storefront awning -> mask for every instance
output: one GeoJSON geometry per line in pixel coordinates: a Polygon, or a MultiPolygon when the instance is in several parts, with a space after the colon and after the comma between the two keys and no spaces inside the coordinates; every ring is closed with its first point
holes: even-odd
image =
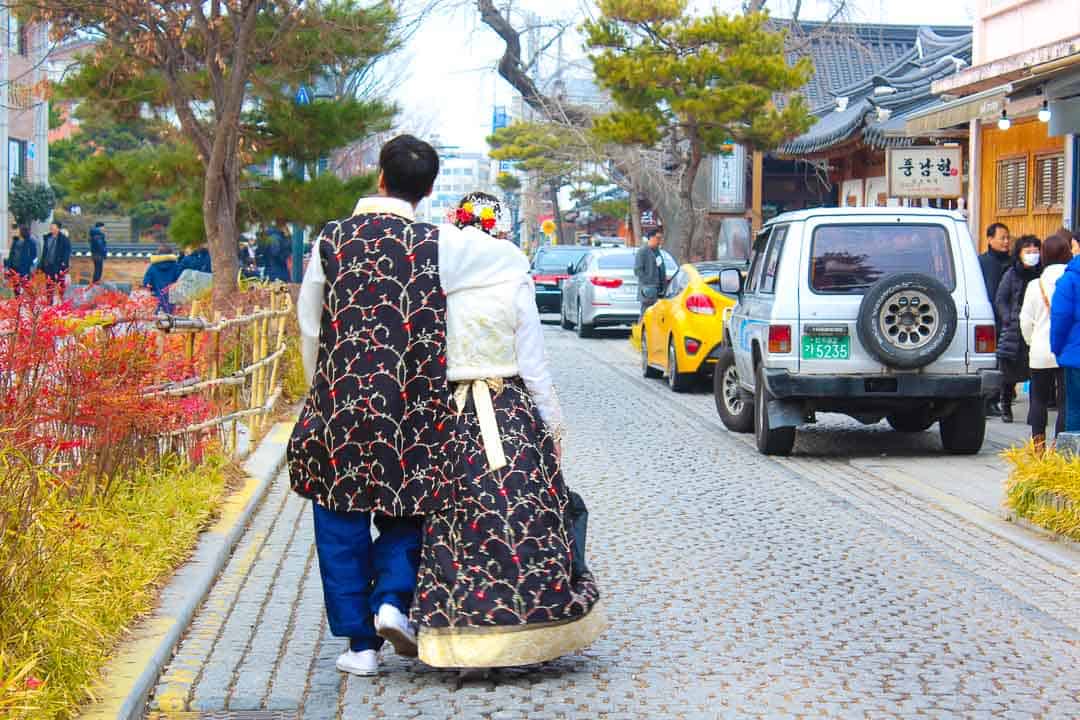
{"type": "Polygon", "coordinates": [[[905,123],[905,134],[910,137],[926,136],[939,130],[967,124],[970,120],[980,118],[992,118],[998,116],[1005,105],[1006,97],[1013,87],[1007,84],[977,94],[943,103],[911,115],[905,123]]]}

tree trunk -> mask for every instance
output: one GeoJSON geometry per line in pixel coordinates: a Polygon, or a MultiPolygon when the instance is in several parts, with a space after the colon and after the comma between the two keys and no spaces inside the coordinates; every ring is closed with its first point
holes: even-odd
{"type": "Polygon", "coordinates": [[[237,212],[239,201],[239,176],[235,158],[225,157],[223,152],[220,158],[212,157],[207,164],[203,202],[204,226],[213,269],[213,307],[221,311],[227,308],[232,297],[238,291],[237,280],[239,266],[237,254],[238,231],[237,212]]]}
{"type": "Polygon", "coordinates": [[[635,189],[631,189],[629,197],[630,230],[631,234],[631,239],[630,246],[639,246],[642,242],[642,237],[641,214],[639,199],[638,195],[635,189]]]}
{"type": "Polygon", "coordinates": [[[553,219],[555,224],[556,229],[555,234],[556,244],[569,244],[564,233],[564,229],[559,200],[559,185],[553,182],[550,186],[551,200],[554,215],[553,219]]]}
{"type": "Polygon", "coordinates": [[[695,140],[691,138],[690,156],[686,167],[680,179],[679,198],[679,204],[680,226],[676,245],[681,254],[678,258],[683,262],[693,262],[703,259],[695,241],[696,230],[699,224],[694,203],[693,193],[698,171],[702,162],[702,154],[695,140]]]}

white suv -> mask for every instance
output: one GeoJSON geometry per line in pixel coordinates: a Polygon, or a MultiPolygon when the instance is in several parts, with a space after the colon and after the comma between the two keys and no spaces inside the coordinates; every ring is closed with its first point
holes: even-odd
{"type": "Polygon", "coordinates": [[[721,273],[721,291],[738,295],[739,301],[725,320],[725,343],[713,375],[717,408],[726,427],[737,432],[755,432],[758,449],[765,454],[790,454],[798,425],[814,421],[816,411],[844,413],[868,425],[884,418],[899,432],[920,432],[939,421],[942,444],[951,453],[977,453],[985,435],[985,397],[999,392],[1002,377],[996,369],[994,318],[973,244],[963,216],[951,211],[904,208],[836,208],[791,212],[771,220],[756,239],[751,267],[744,282],[737,269],[721,273]]]}

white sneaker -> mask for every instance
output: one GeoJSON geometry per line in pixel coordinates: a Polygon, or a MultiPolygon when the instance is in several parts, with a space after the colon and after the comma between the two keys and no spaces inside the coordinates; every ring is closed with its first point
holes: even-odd
{"type": "Polygon", "coordinates": [[[405,615],[395,607],[389,604],[383,604],[374,619],[374,626],[378,635],[391,643],[398,654],[407,657],[416,657],[418,653],[416,634],[405,615]]]}
{"type": "Polygon", "coordinates": [[[339,656],[336,662],[336,666],[339,671],[358,676],[369,677],[378,675],[379,663],[377,651],[373,650],[353,651],[349,650],[339,656]]]}

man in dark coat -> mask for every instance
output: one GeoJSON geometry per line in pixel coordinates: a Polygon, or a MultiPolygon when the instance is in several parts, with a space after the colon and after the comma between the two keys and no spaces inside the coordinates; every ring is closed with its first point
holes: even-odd
{"type": "Polygon", "coordinates": [[[291,245],[282,229],[285,225],[284,221],[279,219],[276,225],[270,227],[266,233],[268,240],[266,250],[267,276],[270,281],[278,281],[288,283],[290,280],[288,262],[291,255],[291,245]]]}
{"type": "MultiPolygon", "coordinates": [[[[1002,276],[1012,263],[1010,233],[1008,227],[1001,223],[995,222],[988,226],[986,232],[988,249],[978,257],[989,301],[994,306],[1002,276]]],[[[1001,409],[996,398],[987,399],[987,415],[996,416],[1001,415],[1001,409]]],[[[995,321],[999,335],[1001,330],[1001,319],[997,314],[995,306],[995,321]]]]}
{"type": "Polygon", "coordinates": [[[440,165],[433,147],[409,135],[389,141],[380,153],[379,197],[361,199],[351,217],[327,223],[316,244],[301,287],[298,305],[304,366],[313,383],[287,449],[292,490],[312,501],[316,542],[328,621],[333,635],[349,638],[349,649],[337,659],[338,670],[359,675],[377,674],[379,647],[388,639],[401,654],[416,656],[416,637],[407,619],[419,563],[421,515],[442,507],[451,497],[450,463],[443,449],[448,441],[450,403],[445,364],[445,300],[438,278],[438,228],[414,220],[415,206],[430,193],[440,165]],[[372,515],[380,535],[373,543],[370,530],[372,515]]]}
{"type": "Polygon", "coordinates": [[[61,283],[68,272],[70,266],[71,246],[70,240],[67,235],[62,229],[61,223],[54,221],[50,226],[50,232],[43,237],[42,246],[42,255],[40,267],[41,271],[54,283],[61,283]]]}
{"type": "Polygon", "coordinates": [[[201,247],[188,254],[180,258],[179,263],[180,271],[189,270],[205,273],[212,273],[211,255],[206,247],[201,247]]]}
{"type": "Polygon", "coordinates": [[[659,228],[646,233],[646,243],[636,252],[634,272],[638,283],[638,297],[641,303],[641,315],[657,301],[663,293],[666,282],[666,272],[661,248],[663,243],[663,231],[659,228]]]}
{"type": "Polygon", "coordinates": [[[92,283],[96,284],[101,281],[105,259],[107,254],[107,248],[106,235],[104,231],[104,222],[99,221],[89,230],[89,244],[93,267],[92,283]]]}
{"type": "Polygon", "coordinates": [[[12,240],[8,256],[4,262],[4,266],[7,271],[16,275],[13,279],[14,289],[16,293],[20,292],[22,284],[28,280],[33,270],[34,263],[37,258],[37,247],[27,225],[18,226],[18,233],[12,240]]]}

